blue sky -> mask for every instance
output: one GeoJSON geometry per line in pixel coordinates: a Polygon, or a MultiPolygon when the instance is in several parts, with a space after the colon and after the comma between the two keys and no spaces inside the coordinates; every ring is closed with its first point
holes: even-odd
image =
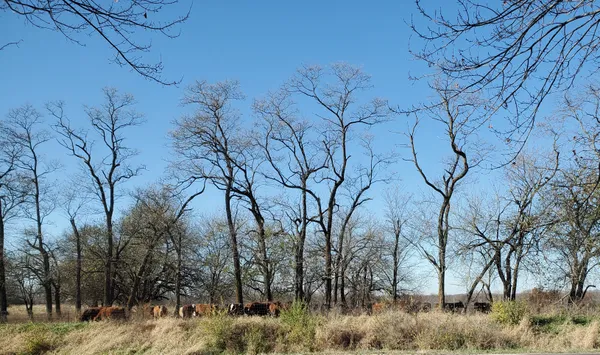
{"type": "MultiPolygon", "coordinates": [[[[81,34],[78,38],[87,44],[83,47],[69,41],[59,33],[39,29],[25,23],[22,18],[7,12],[0,13],[1,41],[23,40],[18,47],[12,47],[0,52],[0,114],[5,115],[9,109],[28,103],[43,111],[45,102],[64,99],[68,108],[67,113],[73,122],[84,121],[82,104],[96,105],[102,102],[102,87],[111,86],[133,94],[138,101],[137,109],[145,114],[147,124],[130,132],[129,145],[140,150],[139,160],[147,166],[147,171],[132,183],[137,186],[153,182],[162,176],[169,153],[167,136],[173,121],[189,109],[179,105],[184,89],[195,80],[217,81],[227,79],[237,79],[248,98],[240,108],[245,115],[250,115],[251,100],[279,87],[302,64],[326,64],[341,61],[360,66],[371,76],[374,88],[369,95],[385,97],[400,107],[407,107],[431,95],[423,83],[410,81],[408,76],[426,73],[428,69],[413,59],[408,50],[411,31],[407,24],[416,9],[413,0],[367,2],[363,1],[215,1],[195,1],[189,20],[180,26],[181,36],[172,40],[156,35],[152,36],[152,51],[144,59],[152,62],[161,58],[165,66],[164,77],[171,80],[183,79],[179,86],[166,87],[144,79],[127,68],[109,62],[114,54],[108,46],[96,36],[81,34]]],[[[441,169],[440,158],[435,149],[443,134],[424,124],[418,135],[423,141],[421,156],[427,161],[426,168],[435,171],[441,169]]],[[[394,150],[404,137],[395,133],[405,129],[409,120],[404,116],[377,130],[378,148],[394,150]]],[[[411,164],[400,161],[393,169],[407,191],[419,192],[424,189],[411,164]]],[[[65,169],[55,177],[59,181],[72,171],[73,160],[55,143],[47,146],[46,156],[62,160],[65,169]]],[[[219,193],[209,193],[196,203],[196,211],[211,213],[221,201],[219,193]]],[[[380,195],[383,185],[372,192],[376,199],[368,206],[376,213],[381,210],[383,200],[380,195]]],[[[53,233],[58,233],[67,225],[58,213],[53,220],[53,233]]],[[[187,11],[185,5],[164,13],[168,16],[187,11]]],[[[462,287],[451,287],[449,291],[462,291],[462,287]]],[[[432,273],[430,291],[435,290],[432,273]]],[[[439,5],[447,6],[446,1],[438,1],[439,5]]]]}

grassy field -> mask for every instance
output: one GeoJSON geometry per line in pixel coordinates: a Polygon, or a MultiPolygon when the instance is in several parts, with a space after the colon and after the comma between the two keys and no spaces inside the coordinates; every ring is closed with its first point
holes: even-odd
{"type": "Polygon", "coordinates": [[[480,314],[462,315],[433,312],[412,315],[396,311],[389,311],[381,314],[353,316],[331,315],[327,317],[307,314],[299,308],[283,313],[280,318],[234,317],[219,315],[209,318],[186,320],[167,318],[157,320],[139,319],[122,322],[79,323],[75,322],[43,322],[0,325],[0,354],[37,354],[46,353],[69,354],[184,354],[297,352],[367,352],[396,351],[521,352],[592,351],[600,348],[600,314],[560,311],[532,316],[525,316],[516,324],[501,324],[493,316],[480,314]]]}

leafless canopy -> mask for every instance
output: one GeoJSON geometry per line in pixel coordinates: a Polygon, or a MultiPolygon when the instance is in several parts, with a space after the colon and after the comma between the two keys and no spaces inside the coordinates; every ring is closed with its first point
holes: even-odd
{"type": "Polygon", "coordinates": [[[465,91],[475,92],[483,89],[490,94],[489,112],[497,112],[501,107],[510,111],[505,117],[512,125],[502,132],[516,142],[526,140],[533,127],[540,105],[549,94],[556,90],[564,90],[570,88],[578,77],[591,75],[597,72],[600,58],[598,51],[600,41],[598,32],[600,7],[593,1],[533,0],[482,2],[475,0],[457,0],[457,17],[448,19],[441,11],[426,9],[420,0],[415,0],[421,15],[431,24],[424,28],[412,21],[411,28],[425,44],[422,48],[413,48],[413,54],[450,77],[463,83],[465,91]]]}
{"type": "Polygon", "coordinates": [[[47,29],[59,32],[71,41],[81,45],[85,45],[78,37],[79,33],[95,34],[101,37],[116,53],[112,61],[121,66],[126,66],[148,79],[167,85],[177,84],[164,80],[161,76],[163,67],[162,62],[147,63],[139,55],[150,50],[151,44],[135,38],[135,31],[158,32],[170,38],[175,38],[180,34],[174,31],[175,27],[186,20],[189,15],[189,10],[185,15],[165,21],[158,21],[153,18],[166,8],[177,4],[178,0],[130,0],[126,1],[56,0],[5,0],[0,3],[0,9],[20,15],[30,24],[38,28],[47,29]]]}

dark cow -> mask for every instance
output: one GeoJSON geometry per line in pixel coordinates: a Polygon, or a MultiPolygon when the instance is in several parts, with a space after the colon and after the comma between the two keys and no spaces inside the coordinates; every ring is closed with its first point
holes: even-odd
{"type": "Polygon", "coordinates": [[[463,310],[464,309],[464,305],[462,301],[458,301],[458,302],[445,303],[444,306],[444,310],[452,312],[459,312],[463,310]]]}
{"type": "Polygon", "coordinates": [[[217,313],[217,309],[216,305],[212,304],[196,304],[195,307],[194,316],[199,317],[211,316],[217,313]]]}
{"type": "Polygon", "coordinates": [[[264,316],[269,315],[269,303],[257,302],[250,302],[252,303],[247,303],[244,307],[244,313],[247,315],[252,316],[256,315],[260,316],[264,316]]]}
{"type": "Polygon", "coordinates": [[[166,306],[162,305],[157,305],[152,308],[153,312],[152,313],[153,317],[156,319],[164,317],[168,315],[168,310],[166,306]]]}
{"type": "Polygon", "coordinates": [[[487,302],[475,302],[474,305],[474,310],[478,312],[487,313],[489,313],[491,310],[491,304],[487,302]]]}
{"type": "Polygon", "coordinates": [[[88,322],[94,320],[100,311],[101,307],[92,307],[87,309],[80,315],[79,320],[79,321],[83,322],[88,321],[88,322]]]}
{"type": "Polygon", "coordinates": [[[243,304],[233,303],[228,306],[228,315],[235,316],[244,315],[244,308],[243,304]]]}
{"type": "Polygon", "coordinates": [[[93,319],[94,321],[111,320],[127,320],[126,310],[122,307],[101,307],[98,313],[93,319]]]}
{"type": "Polygon", "coordinates": [[[193,304],[189,305],[183,305],[179,310],[179,316],[182,318],[190,318],[194,315],[195,311],[195,305],[193,304]]]}

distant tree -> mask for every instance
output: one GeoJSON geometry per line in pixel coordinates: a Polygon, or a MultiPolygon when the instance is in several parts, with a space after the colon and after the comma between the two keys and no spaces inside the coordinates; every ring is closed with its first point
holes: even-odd
{"type": "Polygon", "coordinates": [[[515,159],[513,163],[505,168],[504,178],[507,189],[488,199],[479,197],[470,200],[468,210],[464,214],[464,226],[456,227],[466,233],[461,246],[461,251],[467,254],[482,256],[481,269],[477,272],[468,288],[466,300],[470,301],[474,292],[489,271],[494,270],[503,288],[502,296],[504,300],[515,300],[520,276],[527,265],[536,262],[530,259],[537,250],[548,227],[553,223],[542,200],[549,193],[548,189],[558,169],[559,155],[555,152],[545,155],[536,152],[523,154],[515,159]]]}
{"type": "Polygon", "coordinates": [[[33,322],[33,306],[39,290],[39,282],[38,275],[35,274],[35,268],[32,264],[32,260],[28,252],[16,251],[9,256],[10,266],[9,277],[17,286],[19,297],[25,306],[29,320],[33,322]]]}
{"type": "Polygon", "coordinates": [[[554,185],[549,199],[554,202],[552,206],[555,222],[549,239],[546,243],[549,253],[549,257],[559,270],[556,276],[565,280],[569,289],[569,301],[575,303],[580,302],[584,297],[588,288],[587,281],[591,272],[600,265],[600,196],[600,190],[596,187],[598,179],[598,172],[596,167],[579,167],[568,169],[562,169],[554,185]]]}
{"type": "Polygon", "coordinates": [[[255,101],[254,110],[261,119],[258,145],[262,147],[266,161],[270,168],[264,173],[266,178],[291,191],[292,196],[299,194],[297,200],[288,201],[288,198],[283,198],[280,204],[284,211],[280,222],[281,226],[286,226],[293,232],[294,258],[294,287],[295,299],[299,301],[304,300],[304,293],[305,247],[310,220],[309,211],[309,195],[311,178],[321,170],[326,168],[326,157],[319,152],[314,125],[304,120],[299,119],[296,104],[293,100],[293,92],[285,86],[276,92],[270,94],[265,98],[255,101]]]}
{"type": "Polygon", "coordinates": [[[76,260],[75,267],[75,286],[74,284],[75,292],[75,308],[78,315],[81,313],[82,303],[82,295],[81,288],[82,280],[83,242],[79,223],[80,213],[85,206],[87,202],[84,194],[80,194],[80,192],[73,189],[66,189],[62,196],[64,202],[62,205],[65,212],[68,218],[71,229],[72,237],[74,240],[75,256],[76,260]]]}
{"type": "Polygon", "coordinates": [[[175,150],[178,155],[176,162],[177,169],[182,177],[182,181],[192,184],[196,181],[203,183],[207,181],[220,190],[224,192],[224,201],[234,268],[234,272],[237,303],[243,303],[243,290],[242,271],[240,263],[238,236],[238,229],[235,222],[234,204],[239,195],[236,195],[235,186],[239,178],[240,171],[239,167],[244,165],[242,160],[239,141],[236,141],[241,130],[239,113],[231,106],[237,101],[243,99],[243,95],[240,91],[238,82],[233,81],[227,81],[214,84],[209,84],[205,82],[196,82],[193,86],[189,87],[183,102],[196,108],[196,112],[190,116],[184,116],[177,121],[175,130],[171,134],[173,139],[175,150]]]}
{"type": "Polygon", "coordinates": [[[136,246],[144,250],[143,255],[135,273],[127,303],[129,309],[138,304],[139,299],[138,295],[143,278],[147,275],[147,270],[151,265],[157,247],[167,241],[188,210],[188,205],[200,192],[182,201],[178,201],[176,193],[167,185],[138,190],[134,195],[135,203],[130,212],[124,221],[125,232],[131,234],[137,241],[136,246]]]}
{"type": "Polygon", "coordinates": [[[317,209],[311,219],[318,227],[324,241],[324,252],[325,304],[327,308],[331,307],[333,293],[334,265],[333,253],[334,243],[333,227],[334,217],[343,199],[342,189],[347,185],[353,185],[348,191],[353,191],[353,195],[346,199],[350,207],[347,215],[349,219],[357,207],[370,199],[364,194],[375,182],[380,180],[376,177],[377,168],[383,164],[383,160],[367,147],[370,163],[358,168],[358,176],[352,176],[351,153],[353,149],[353,133],[356,129],[372,127],[389,119],[390,113],[386,100],[375,98],[361,105],[358,94],[371,88],[370,77],[360,69],[344,63],[336,63],[327,68],[313,66],[300,68],[288,85],[288,90],[315,105],[322,125],[322,134],[319,148],[328,169],[320,171],[320,175],[314,177],[318,182],[322,182],[327,188],[327,192],[321,195],[314,190],[307,191],[317,209]]]}
{"type": "Polygon", "coordinates": [[[461,92],[485,92],[489,93],[487,105],[488,111],[492,115],[503,107],[510,111],[505,116],[511,125],[505,132],[515,141],[525,141],[529,135],[541,105],[552,92],[571,88],[578,78],[586,78],[596,73],[599,58],[600,36],[597,31],[599,23],[597,16],[600,8],[596,1],[529,0],[515,1],[498,1],[490,4],[474,0],[455,0],[448,9],[456,8],[456,14],[449,14],[451,10],[430,8],[422,1],[416,0],[417,8],[427,23],[422,26],[415,22],[411,22],[411,27],[421,41],[422,47],[413,46],[412,53],[461,85],[461,92]]]}
{"type": "Polygon", "coordinates": [[[197,240],[194,240],[193,257],[197,262],[195,269],[197,273],[196,281],[198,286],[193,290],[200,293],[199,298],[204,298],[207,302],[214,303],[218,303],[224,299],[229,298],[231,286],[233,286],[230,270],[231,270],[231,249],[228,245],[230,239],[226,220],[219,217],[204,217],[198,228],[194,228],[200,231],[197,236],[197,240]]]}
{"type": "MultiPolygon", "coordinates": [[[[176,38],[179,34],[174,29],[188,18],[189,10],[185,15],[162,21],[156,20],[155,16],[178,3],[178,0],[143,0],[98,2],[85,0],[76,1],[5,0],[0,5],[0,10],[22,18],[29,24],[41,29],[46,29],[58,32],[72,42],[82,46],[86,44],[79,38],[81,33],[92,34],[96,35],[116,52],[112,61],[121,66],[127,66],[142,76],[165,85],[171,85],[177,83],[165,81],[161,76],[163,67],[161,62],[153,64],[144,62],[139,54],[147,52],[151,49],[151,43],[144,43],[141,33],[160,33],[170,38],[176,38]]],[[[0,44],[0,51],[10,45],[17,45],[20,41],[0,44]]]]}
{"type": "MultiPolygon", "coordinates": [[[[481,114],[480,110],[483,106],[477,98],[472,96],[456,96],[456,88],[446,79],[438,79],[433,86],[441,103],[424,112],[428,119],[441,124],[451,152],[444,165],[444,170],[441,177],[434,178],[424,170],[421,159],[418,157],[416,141],[416,130],[422,118],[422,112],[415,113],[415,123],[407,134],[411,155],[409,159],[414,165],[427,187],[431,189],[435,195],[440,197],[439,203],[435,203],[435,208],[439,208],[434,234],[426,238],[420,238],[420,242],[411,241],[426,259],[435,269],[438,275],[438,304],[442,308],[445,302],[445,282],[447,267],[447,257],[450,229],[450,215],[453,199],[456,189],[472,167],[478,164],[481,158],[476,155],[481,153],[479,147],[474,147],[474,154],[470,159],[467,155],[466,150],[469,144],[477,144],[468,140],[474,140],[474,133],[481,124],[481,114]]],[[[426,236],[429,232],[421,231],[426,236]]]]}
{"type": "Polygon", "coordinates": [[[114,298],[114,289],[113,280],[115,276],[115,250],[114,222],[115,204],[119,194],[119,188],[123,183],[140,174],[144,167],[129,165],[132,158],[137,155],[137,151],[126,146],[124,131],[142,124],[142,115],[131,109],[136,102],[131,94],[120,94],[115,88],[104,88],[105,103],[100,107],[86,107],[85,112],[92,130],[100,139],[100,146],[94,145],[94,140],[88,136],[88,131],[75,129],[64,113],[64,103],[60,102],[48,105],[48,110],[57,119],[55,129],[59,136],[59,142],[69,153],[79,161],[83,170],[89,178],[89,192],[100,205],[105,218],[106,228],[106,249],[104,294],[103,304],[112,305],[114,298]]]}
{"type": "MultiPolygon", "coordinates": [[[[409,275],[399,275],[402,264],[405,264],[407,258],[410,254],[408,250],[411,244],[406,242],[406,226],[409,219],[409,205],[411,196],[407,194],[403,194],[399,189],[392,189],[387,192],[385,196],[386,207],[385,208],[385,218],[386,228],[393,236],[391,252],[392,261],[391,265],[392,275],[388,279],[391,286],[391,293],[393,302],[396,303],[401,291],[399,287],[401,281],[407,281],[409,275]]],[[[387,277],[388,272],[386,267],[383,271],[387,277]]]]}

